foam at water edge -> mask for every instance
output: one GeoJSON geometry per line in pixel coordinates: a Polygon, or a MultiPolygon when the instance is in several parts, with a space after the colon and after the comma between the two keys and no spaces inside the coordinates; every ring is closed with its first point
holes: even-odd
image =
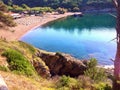
{"type": "Polygon", "coordinates": [[[100,65],[97,67],[101,67],[107,69],[114,69],[114,65],[100,65]]]}

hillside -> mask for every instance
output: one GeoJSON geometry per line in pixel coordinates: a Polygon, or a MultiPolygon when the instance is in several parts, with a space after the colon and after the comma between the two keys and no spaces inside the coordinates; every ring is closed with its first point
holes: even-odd
{"type": "MultiPolygon", "coordinates": [[[[32,46],[29,46],[29,45],[22,42],[9,42],[2,40],[0,40],[0,55],[1,53],[0,58],[0,73],[3,77],[4,78],[6,83],[7,83],[9,90],[31,90],[29,89],[34,90],[49,90],[44,88],[50,87],[48,86],[44,86],[45,83],[50,81],[46,81],[46,80],[41,78],[41,76],[39,76],[32,65],[33,64],[30,64],[32,58],[32,54],[36,51],[32,46]],[[6,52],[6,56],[7,55],[9,54],[8,58],[7,58],[1,54],[3,54],[3,52],[6,52]],[[11,56],[10,54],[11,51],[11,56]],[[17,61],[12,61],[15,60],[17,61]],[[15,54],[12,54],[13,53],[15,54]],[[13,56],[14,55],[16,56],[13,56]]],[[[47,69],[47,66],[45,66],[44,62],[40,61],[42,60],[40,58],[39,60],[43,66],[43,67],[47,69]]],[[[47,84],[49,85],[49,83],[47,84]]],[[[50,84],[52,84],[51,82],[50,84]]],[[[50,86],[51,88],[51,85],[50,86]]]]}
{"type": "Polygon", "coordinates": [[[66,8],[71,9],[75,7],[79,7],[80,8],[84,5],[91,5],[95,7],[99,7],[103,8],[108,7],[113,7],[112,2],[111,4],[111,0],[1,0],[6,4],[10,5],[14,4],[22,6],[20,5],[25,4],[31,7],[35,7],[40,6],[41,7],[45,6],[55,8],[62,7],[66,8]]]}
{"type": "MultiPolygon", "coordinates": [[[[95,75],[95,76],[92,80],[92,77],[87,77],[91,75],[90,74],[89,71],[86,71],[86,75],[85,75],[80,71],[84,71],[85,65],[86,65],[84,61],[84,65],[81,61],[74,60],[76,59],[68,55],[66,55],[59,53],[45,52],[47,51],[39,50],[37,49],[32,46],[20,41],[8,42],[4,40],[0,40],[0,73],[3,77],[5,81],[8,86],[9,90],[77,90],[81,89],[84,90],[84,89],[88,90],[92,90],[93,87],[94,89],[95,90],[101,90],[102,87],[103,89],[104,90],[111,90],[110,82],[111,82],[104,74],[103,70],[98,69],[97,72],[94,69],[95,75]],[[69,76],[73,76],[76,75],[78,76],[75,78],[69,77],[69,76]],[[66,75],[68,76],[64,76],[65,75],[66,75]]],[[[92,61],[90,65],[92,65],[91,69],[95,68],[93,67],[95,66],[96,68],[96,61],[95,63],[93,58],[92,61]]]]}

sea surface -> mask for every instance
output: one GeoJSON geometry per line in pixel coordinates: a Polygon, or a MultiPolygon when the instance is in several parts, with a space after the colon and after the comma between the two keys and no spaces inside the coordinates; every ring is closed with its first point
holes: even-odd
{"type": "Polygon", "coordinates": [[[116,52],[116,41],[113,39],[116,37],[115,24],[116,21],[114,17],[108,14],[88,14],[81,17],[74,17],[72,16],[60,19],[49,23],[45,25],[32,30],[23,36],[20,40],[28,43],[31,44],[36,47],[42,49],[53,52],[61,52],[70,54],[75,57],[79,59],[86,59],[93,58],[93,57],[97,59],[99,64],[102,65],[113,65],[113,63],[110,59],[114,59],[116,52]]]}

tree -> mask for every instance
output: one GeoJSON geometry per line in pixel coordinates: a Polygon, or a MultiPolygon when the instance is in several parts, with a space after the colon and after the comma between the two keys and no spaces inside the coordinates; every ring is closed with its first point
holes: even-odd
{"type": "Polygon", "coordinates": [[[73,12],[79,12],[81,10],[77,7],[74,7],[73,10],[73,12]]]}
{"type": "Polygon", "coordinates": [[[17,13],[25,11],[23,10],[25,9],[17,5],[13,5],[12,8],[11,12],[12,11],[17,13]]]}
{"type": "Polygon", "coordinates": [[[120,90],[120,0],[113,0],[113,2],[116,8],[117,12],[117,21],[116,26],[117,40],[117,48],[116,55],[114,63],[114,74],[115,80],[113,86],[113,90],[120,90]]]}
{"type": "Polygon", "coordinates": [[[30,7],[25,4],[22,4],[22,8],[24,8],[24,9],[29,11],[30,9],[30,7]]]}
{"type": "Polygon", "coordinates": [[[59,14],[63,14],[67,12],[67,9],[63,8],[60,8],[60,6],[57,10],[57,11],[59,14]]]}
{"type": "Polygon", "coordinates": [[[6,12],[7,12],[7,8],[2,1],[1,3],[0,1],[0,27],[7,27],[5,26],[10,27],[14,27],[16,24],[13,22],[13,18],[10,16],[3,13],[6,12]]]}

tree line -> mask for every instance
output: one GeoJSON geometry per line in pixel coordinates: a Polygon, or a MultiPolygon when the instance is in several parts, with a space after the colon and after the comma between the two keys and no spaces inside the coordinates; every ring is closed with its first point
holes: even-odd
{"type": "Polygon", "coordinates": [[[2,1],[6,4],[11,5],[17,5],[22,6],[20,5],[25,4],[29,6],[30,7],[47,7],[45,6],[50,7],[54,9],[55,9],[59,7],[66,8],[70,10],[71,10],[76,7],[79,8],[80,8],[84,5],[88,5],[86,6],[90,5],[91,6],[104,8],[108,7],[112,7],[114,5],[111,4],[111,0],[0,0],[2,1]]]}

